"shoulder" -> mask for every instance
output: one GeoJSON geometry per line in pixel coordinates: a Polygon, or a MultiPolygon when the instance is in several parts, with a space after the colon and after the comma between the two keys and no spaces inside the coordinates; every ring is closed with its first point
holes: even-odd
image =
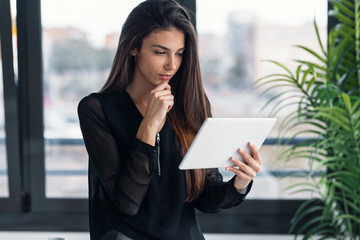
{"type": "Polygon", "coordinates": [[[95,112],[100,113],[110,111],[114,111],[112,110],[116,109],[116,105],[121,104],[123,101],[125,93],[123,92],[119,92],[121,93],[92,93],[85,97],[81,99],[78,105],[78,111],[79,115],[83,113],[84,114],[91,112],[95,112]]]}
{"type": "Polygon", "coordinates": [[[87,112],[101,109],[101,104],[98,95],[100,94],[98,93],[93,93],[81,99],[78,105],[78,113],[80,114],[78,115],[87,113],[87,112]]]}

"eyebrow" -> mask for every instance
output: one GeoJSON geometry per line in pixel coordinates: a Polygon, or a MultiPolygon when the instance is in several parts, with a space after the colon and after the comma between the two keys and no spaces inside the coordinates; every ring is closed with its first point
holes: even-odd
{"type": "MultiPolygon", "coordinates": [[[[152,47],[157,47],[167,51],[171,50],[170,49],[164,46],[160,45],[152,45],[152,47]]],[[[181,47],[183,48],[180,48],[176,51],[180,51],[185,49],[185,47],[181,47]]]]}

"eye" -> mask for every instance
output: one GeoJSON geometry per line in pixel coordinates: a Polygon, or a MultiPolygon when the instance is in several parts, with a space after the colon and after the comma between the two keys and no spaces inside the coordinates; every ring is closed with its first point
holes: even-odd
{"type": "Polygon", "coordinates": [[[183,52],[180,52],[175,55],[179,56],[183,56],[183,52]]]}
{"type": "Polygon", "coordinates": [[[155,54],[160,55],[162,55],[166,53],[163,51],[155,51],[155,54]]]}

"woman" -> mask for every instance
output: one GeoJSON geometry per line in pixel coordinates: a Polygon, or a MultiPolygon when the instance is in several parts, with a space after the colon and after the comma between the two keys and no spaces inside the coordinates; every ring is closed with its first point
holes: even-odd
{"type": "Polygon", "coordinates": [[[246,164],[232,157],[233,161],[238,168],[230,167],[226,169],[237,174],[229,181],[224,183],[218,169],[180,171],[178,166],[204,120],[211,116],[210,104],[203,89],[197,51],[196,34],[185,9],[172,0],[148,0],[138,5],[129,15],[123,26],[117,51],[109,77],[101,91],[83,98],[79,104],[78,111],[83,136],[89,156],[89,177],[90,229],[91,239],[204,239],[195,215],[195,208],[205,212],[213,212],[239,205],[250,190],[252,180],[260,169],[261,161],[258,150],[250,145],[251,155],[244,151],[239,151],[246,164]]]}

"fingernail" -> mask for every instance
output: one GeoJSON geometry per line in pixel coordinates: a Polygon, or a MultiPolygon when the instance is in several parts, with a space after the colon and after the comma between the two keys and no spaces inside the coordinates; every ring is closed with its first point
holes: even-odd
{"type": "Polygon", "coordinates": [[[224,168],[228,171],[231,169],[228,167],[224,168]]]}

